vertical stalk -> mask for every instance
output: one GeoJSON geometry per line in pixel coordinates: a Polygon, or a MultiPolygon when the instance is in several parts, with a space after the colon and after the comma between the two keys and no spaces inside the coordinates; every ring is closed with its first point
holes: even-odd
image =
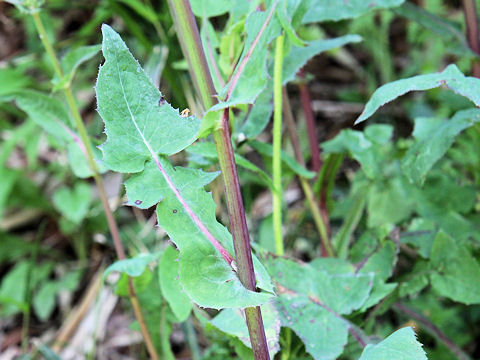
{"type": "MultiPolygon", "coordinates": [[[[478,55],[480,55],[480,48],[479,29],[477,13],[476,7],[475,0],[462,0],[465,19],[467,31],[467,38],[470,48],[478,55]]],[[[472,72],[474,77],[480,78],[480,61],[475,58],[472,62],[472,72]]]]}
{"type": "Polygon", "coordinates": [[[274,111],[273,134],[273,178],[274,190],[272,194],[273,200],[273,221],[275,246],[276,254],[280,256],[284,255],[284,249],[282,233],[282,200],[283,196],[281,162],[282,128],[282,77],[283,55],[284,36],[283,34],[276,38],[275,52],[274,73],[273,77],[274,85],[274,111]]]}
{"type": "MultiPolygon", "coordinates": [[[[218,125],[213,135],[215,142],[221,171],[225,189],[226,199],[233,239],[239,279],[246,288],[252,291],[256,291],[256,283],[251,252],[250,241],[234,156],[229,125],[229,108],[223,111],[218,125]]],[[[208,66],[195,19],[188,0],[169,0],[168,2],[183,52],[189,65],[190,73],[196,89],[202,100],[204,106],[207,110],[217,102],[216,93],[208,66]]],[[[268,350],[260,307],[252,307],[244,309],[253,352],[255,360],[269,360],[268,350]]]]}
{"type": "MultiPolygon", "coordinates": [[[[92,147],[88,135],[87,131],[83,123],[81,116],[73,95],[70,85],[63,89],[64,95],[71,113],[74,119],[75,126],[80,136],[80,138],[86,151],[87,160],[93,173],[93,177],[96,183],[112,237],[116,253],[119,260],[124,260],[126,256],[115,219],[109,205],[104,186],[94,159],[92,147]]],[[[159,360],[158,356],[142,314],[141,309],[136,292],[134,288],[132,279],[129,277],[128,287],[129,289],[129,296],[135,316],[138,322],[149,353],[152,359],[159,360]]],[[[48,39],[46,32],[38,12],[34,12],[32,15],[37,31],[44,47],[58,77],[63,78],[63,72],[54,50],[48,39]]]]}
{"type": "Polygon", "coordinates": [[[311,103],[311,99],[305,79],[305,76],[303,70],[300,70],[298,74],[300,78],[298,85],[300,96],[301,103],[305,118],[306,122],[308,136],[310,148],[312,164],[312,171],[319,173],[322,163],[320,157],[319,144],[316,125],[311,103]]]}
{"type": "MultiPolygon", "coordinates": [[[[313,189],[305,177],[299,176],[300,183],[313,217],[315,225],[320,236],[320,241],[322,256],[328,256],[333,257],[335,254],[329,238],[327,228],[320,210],[319,204],[315,200],[313,189]]],[[[285,86],[282,93],[283,99],[283,110],[291,143],[293,147],[295,158],[297,162],[304,166],[305,165],[303,157],[301,152],[300,145],[287,92],[285,86]]]]}

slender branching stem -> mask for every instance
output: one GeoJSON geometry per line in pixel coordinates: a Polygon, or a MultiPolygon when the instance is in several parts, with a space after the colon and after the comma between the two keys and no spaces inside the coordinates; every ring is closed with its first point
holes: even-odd
{"type": "MultiPolygon", "coordinates": [[[[69,84],[63,90],[68,106],[73,117],[75,126],[80,136],[81,141],[85,150],[87,160],[92,171],[94,179],[96,183],[103,208],[105,213],[117,256],[119,260],[124,260],[126,256],[117,225],[108,201],[103,182],[99,174],[98,168],[93,155],[93,149],[80,113],[69,84]]],[[[129,278],[128,286],[129,292],[129,296],[135,316],[138,322],[149,353],[152,359],[157,360],[159,359],[144,319],[135,289],[131,278],[129,278]]],[[[48,39],[46,32],[38,12],[33,12],[32,16],[41,41],[54,68],[56,74],[60,79],[64,75],[58,59],[52,46],[48,39]]]]}
{"type": "Polygon", "coordinates": [[[411,318],[421,324],[427,332],[431,333],[434,336],[446,346],[457,359],[464,360],[470,360],[470,357],[454,342],[448,336],[426,317],[407,306],[398,302],[393,305],[394,309],[403,313],[407,316],[411,318]]]}
{"type": "MultiPolygon", "coordinates": [[[[318,177],[324,165],[320,156],[320,152],[317,128],[315,121],[315,117],[313,112],[310,93],[303,69],[301,69],[298,73],[300,80],[298,84],[300,98],[306,124],[309,143],[311,156],[311,169],[316,172],[318,177]]],[[[318,198],[320,209],[328,234],[330,234],[330,224],[327,205],[326,202],[326,188],[322,188],[323,191],[318,194],[318,198]]]]}
{"type": "Polygon", "coordinates": [[[284,36],[282,33],[276,40],[274,70],[273,80],[274,84],[274,111],[273,134],[273,180],[274,188],[272,193],[273,203],[273,222],[275,246],[276,254],[280,256],[284,255],[284,249],[282,231],[282,200],[283,196],[282,183],[281,154],[282,136],[282,77],[283,55],[284,36]]]}
{"type": "MultiPolygon", "coordinates": [[[[239,279],[246,288],[252,291],[256,291],[256,285],[249,236],[234,156],[229,125],[229,109],[227,108],[221,114],[219,123],[214,132],[214,137],[221,171],[225,189],[226,199],[234,245],[236,261],[239,279]]],[[[188,0],[168,0],[169,6],[176,28],[181,47],[189,65],[190,73],[196,89],[206,110],[217,103],[216,91],[211,76],[195,19],[188,0]]],[[[268,350],[260,307],[245,308],[246,320],[255,360],[262,360],[269,359],[268,350]]]]}
{"type": "MultiPolygon", "coordinates": [[[[325,225],[323,217],[320,210],[319,205],[315,200],[313,189],[305,177],[299,176],[300,183],[313,217],[315,225],[320,236],[320,242],[322,249],[322,255],[326,255],[331,257],[334,256],[334,251],[329,239],[327,229],[325,225]]],[[[286,88],[284,87],[282,92],[283,100],[283,110],[288,130],[290,140],[294,151],[294,155],[298,163],[305,166],[305,164],[301,150],[297,132],[286,88]]]]}
{"type": "MultiPolygon", "coordinates": [[[[466,25],[467,33],[467,38],[469,45],[473,52],[480,56],[480,46],[479,29],[477,13],[476,7],[475,0],[463,0],[463,7],[466,25]]],[[[474,77],[480,78],[480,62],[477,58],[472,61],[472,72],[474,77]]]]}
{"type": "Polygon", "coordinates": [[[303,70],[300,70],[298,73],[300,80],[298,84],[299,92],[302,108],[305,118],[306,123],[311,156],[311,170],[318,173],[321,169],[322,163],[320,156],[319,144],[315,119],[311,103],[311,99],[310,94],[303,70]]]}

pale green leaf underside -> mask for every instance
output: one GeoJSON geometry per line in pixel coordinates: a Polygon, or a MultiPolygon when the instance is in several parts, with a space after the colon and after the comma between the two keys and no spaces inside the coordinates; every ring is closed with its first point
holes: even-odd
{"type": "Polygon", "coordinates": [[[350,18],[355,18],[371,10],[394,7],[401,5],[406,0],[347,0],[349,1],[341,0],[315,0],[301,22],[306,23],[328,21],[337,21],[350,18]]]}
{"type": "MultiPolygon", "coordinates": [[[[251,348],[251,344],[243,310],[239,309],[224,309],[216,317],[209,322],[223,332],[236,337],[240,339],[247,347],[251,348]]],[[[274,305],[271,301],[261,306],[261,310],[267,344],[269,350],[270,358],[273,359],[275,354],[280,350],[279,341],[280,330],[281,326],[279,315],[274,305]]]]}
{"type": "Polygon", "coordinates": [[[414,331],[409,327],[405,327],[395,332],[384,340],[375,345],[368,344],[364,350],[359,360],[386,360],[384,359],[393,360],[428,360],[421,344],[417,340],[414,331]]]}
{"type": "Polygon", "coordinates": [[[355,123],[355,125],[371,117],[380,107],[402,95],[412,91],[423,91],[439,87],[443,85],[456,93],[465,97],[472,101],[476,106],[480,106],[480,80],[473,77],[467,77],[453,64],[447,67],[444,71],[432,74],[420,75],[405,79],[395,81],[384,85],[376,90],[366,105],[364,110],[355,123]]]}
{"type": "MultiPolygon", "coordinates": [[[[251,292],[245,289],[232,269],[218,253],[185,209],[178,198],[174,195],[164,177],[154,162],[148,162],[143,172],[133,175],[125,184],[129,200],[128,204],[137,206],[141,208],[147,208],[157,203],[158,223],[167,233],[180,250],[180,262],[179,276],[184,290],[190,298],[202,306],[213,308],[242,307],[261,304],[270,298],[272,294],[251,292]]],[[[215,204],[210,194],[204,191],[203,187],[214,179],[219,173],[207,173],[197,169],[191,169],[179,167],[173,168],[166,158],[161,157],[159,160],[163,168],[192,210],[209,231],[229,252],[233,254],[232,238],[227,229],[215,219],[215,204]]],[[[273,290],[268,276],[258,260],[254,257],[254,262],[257,278],[257,286],[270,292],[273,290]]]]}
{"type": "Polygon", "coordinates": [[[188,317],[192,309],[192,305],[189,297],[185,293],[182,288],[178,276],[179,261],[178,263],[179,253],[172,246],[168,246],[165,250],[161,257],[158,269],[159,280],[162,293],[179,322],[185,321],[188,317]]]}
{"type": "Polygon", "coordinates": [[[178,112],[167,103],[159,106],[161,95],[160,91],[153,85],[118,34],[113,31],[108,25],[102,25],[102,32],[104,37],[102,49],[105,60],[99,71],[96,88],[99,112],[105,122],[105,131],[107,135],[107,141],[102,146],[105,164],[113,170],[121,172],[138,172],[142,170],[146,161],[152,158],[152,153],[168,155],[174,154],[182,150],[196,139],[200,124],[199,120],[193,117],[181,117],[178,112]]]}
{"type": "MultiPolygon", "coordinates": [[[[218,173],[206,173],[200,170],[173,167],[165,156],[181,151],[195,140],[200,124],[196,118],[183,118],[169,104],[159,105],[160,93],[150,82],[119,36],[105,24],[102,29],[104,35],[103,50],[106,61],[100,70],[97,85],[98,109],[105,123],[107,141],[102,148],[105,164],[117,171],[134,173],[126,183],[128,204],[146,209],[158,203],[157,210],[158,223],[167,233],[180,250],[179,279],[186,294],[199,305],[212,308],[243,307],[260,305],[272,297],[271,293],[249,291],[242,285],[223,251],[228,251],[230,258],[233,253],[232,237],[225,227],[216,221],[215,214],[215,204],[210,196],[202,188],[216,177],[218,173]]],[[[253,258],[257,279],[257,286],[272,293],[272,286],[268,274],[257,258],[253,258]]]]}

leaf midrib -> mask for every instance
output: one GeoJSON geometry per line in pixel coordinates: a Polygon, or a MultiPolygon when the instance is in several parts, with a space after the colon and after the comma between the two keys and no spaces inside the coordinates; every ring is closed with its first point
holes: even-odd
{"type": "Polygon", "coordinates": [[[233,258],[223,246],[213,235],[193,211],[174,184],[171,178],[170,178],[161,164],[157,154],[154,151],[149,143],[145,138],[138,125],[132,112],[128,100],[127,102],[126,93],[118,64],[117,49],[113,46],[113,51],[115,58],[115,63],[123,97],[130,115],[131,120],[140,136],[143,142],[146,147],[172,192],[184,208],[190,218],[204,235],[221,255],[229,265],[233,268],[233,258]]]}

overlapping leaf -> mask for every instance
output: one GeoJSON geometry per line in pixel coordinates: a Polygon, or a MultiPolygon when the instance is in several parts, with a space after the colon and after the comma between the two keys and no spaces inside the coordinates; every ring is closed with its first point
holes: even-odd
{"type": "MultiPolygon", "coordinates": [[[[239,338],[247,347],[251,348],[251,344],[243,310],[239,309],[225,309],[220,312],[210,323],[222,331],[228,334],[239,338]]],[[[279,315],[273,303],[269,302],[261,306],[262,317],[264,325],[267,344],[269,350],[270,358],[273,359],[275,354],[280,350],[279,339],[281,325],[279,315]]]]}
{"type": "Polygon", "coordinates": [[[169,304],[178,321],[181,322],[185,321],[188,317],[192,308],[191,302],[187,295],[184,292],[178,279],[178,270],[179,266],[178,259],[179,256],[178,251],[171,246],[167,247],[162,255],[158,269],[159,280],[162,293],[169,304]]]}
{"type": "Polygon", "coordinates": [[[349,43],[358,43],[363,39],[357,35],[346,35],[341,37],[330,39],[312,41],[303,47],[297,46],[292,46],[289,53],[285,57],[283,61],[283,67],[282,82],[285,84],[293,80],[299,69],[305,65],[309,59],[318,54],[329,50],[343,46],[349,43]]]}
{"type": "Polygon", "coordinates": [[[359,360],[382,360],[386,359],[393,360],[428,360],[421,344],[417,340],[412,328],[408,327],[398,330],[381,342],[375,345],[368,344],[364,350],[359,360]]]}
{"type": "MultiPolygon", "coordinates": [[[[199,170],[173,167],[166,157],[183,149],[192,143],[196,138],[200,123],[196,118],[184,118],[168,104],[159,105],[160,93],[151,83],[118,34],[105,24],[102,29],[104,37],[102,49],[106,60],[100,70],[96,87],[99,111],[105,123],[107,141],[102,147],[105,162],[111,169],[121,172],[134,173],[126,183],[127,193],[130,205],[146,208],[157,204],[158,224],[163,227],[180,251],[179,278],[186,294],[201,306],[215,308],[244,307],[262,304],[272,297],[270,293],[249,291],[240,283],[232,263],[226,262],[233,252],[232,237],[225,227],[217,222],[215,215],[215,205],[210,194],[202,188],[216,177],[217,173],[205,173],[199,170]]],[[[254,265],[257,277],[257,286],[268,291],[273,291],[268,274],[258,260],[254,257],[254,265]]]]}
{"type": "Polygon", "coordinates": [[[419,118],[415,119],[415,125],[413,135],[417,142],[409,149],[402,160],[402,169],[410,181],[421,185],[425,180],[426,175],[436,162],[443,156],[453,143],[457,135],[464,130],[480,120],[480,109],[461,110],[449,120],[445,120],[437,118],[419,118]]]}
{"type": "Polygon", "coordinates": [[[283,326],[292,328],[304,343],[308,352],[316,359],[336,359],[342,352],[347,342],[349,323],[342,315],[349,314],[363,305],[371,292],[374,274],[359,274],[351,273],[352,268],[348,263],[335,259],[318,259],[309,264],[301,265],[285,259],[276,259],[269,262],[268,267],[277,287],[278,296],[274,301],[283,326]]]}
{"type": "Polygon", "coordinates": [[[238,104],[253,103],[256,98],[265,87],[267,83],[268,75],[266,63],[268,52],[268,44],[280,34],[281,26],[278,20],[273,14],[276,4],[273,4],[269,10],[264,12],[254,12],[249,15],[245,23],[245,29],[247,33],[243,53],[233,74],[230,80],[220,92],[220,97],[225,100],[213,108],[219,109],[238,104]]]}
{"type": "Polygon", "coordinates": [[[434,289],[441,295],[466,304],[480,304],[480,285],[478,281],[480,277],[480,264],[477,258],[476,260],[465,245],[459,243],[443,232],[439,232],[434,241],[431,253],[431,261],[436,271],[431,274],[431,279],[434,289]]]}
{"type": "Polygon", "coordinates": [[[331,0],[327,1],[323,0],[313,0],[308,11],[303,19],[303,23],[307,23],[327,21],[337,21],[350,18],[355,18],[371,10],[395,7],[400,5],[406,0],[374,0],[370,1],[362,0],[331,0]]]}
{"type": "Polygon", "coordinates": [[[398,80],[384,85],[376,90],[366,105],[364,110],[360,116],[356,121],[357,124],[371,117],[380,107],[402,95],[412,91],[421,91],[436,88],[444,85],[456,93],[465,97],[472,101],[476,106],[480,106],[480,79],[472,77],[467,77],[453,64],[447,67],[444,71],[432,74],[420,75],[405,79],[398,80]]]}

